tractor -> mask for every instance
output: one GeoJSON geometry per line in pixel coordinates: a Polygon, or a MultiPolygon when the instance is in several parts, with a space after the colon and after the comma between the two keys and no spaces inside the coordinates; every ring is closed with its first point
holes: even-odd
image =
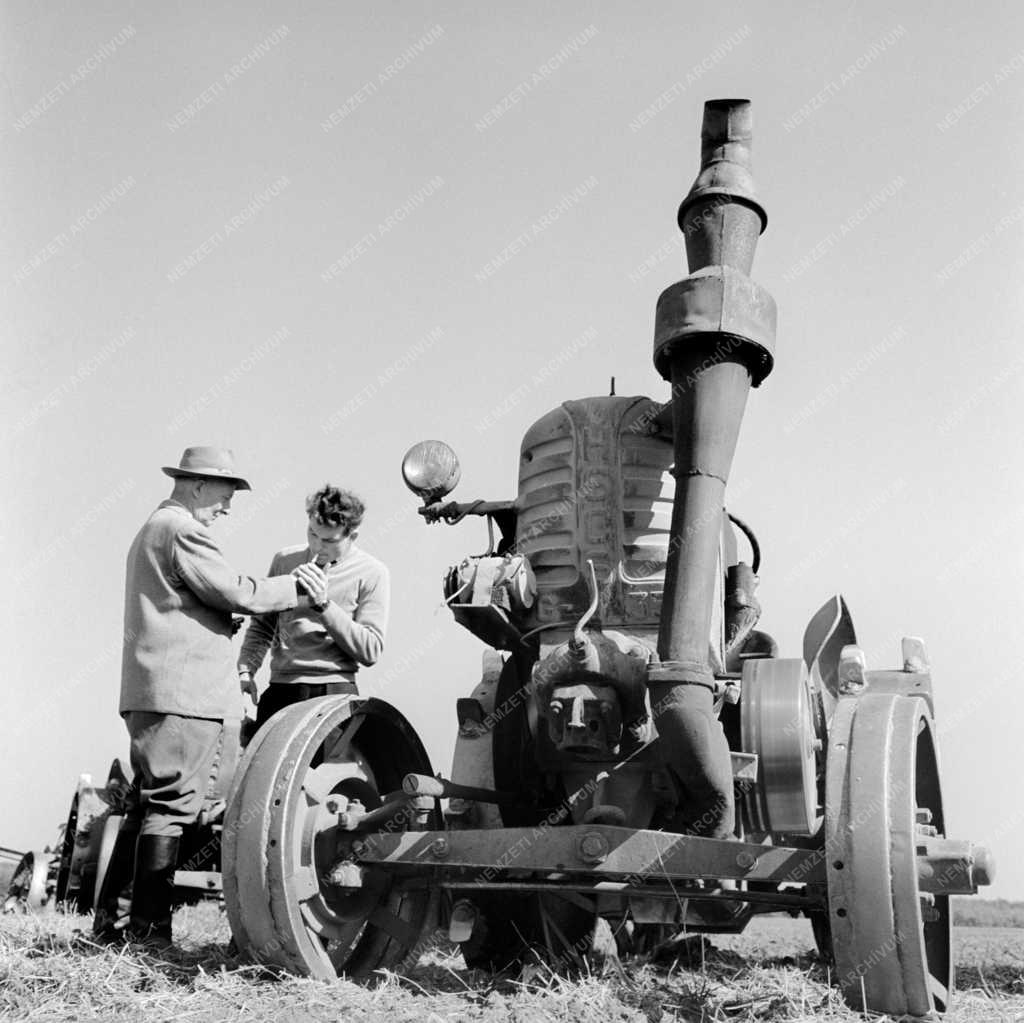
{"type": "Polygon", "coordinates": [[[894,669],[868,667],[844,600],[834,596],[810,619],[799,655],[786,658],[759,624],[760,547],[752,528],[726,508],[725,492],[745,403],[773,370],[777,310],[771,295],[748,275],[767,218],[751,174],[751,106],[747,100],[721,99],[705,104],[699,174],[678,210],[690,274],[660,294],[655,317],[653,365],[669,386],[668,400],[612,395],[567,400],[525,430],[514,500],[449,501],[461,472],[455,452],[441,441],[421,441],[407,452],[401,470],[427,524],[484,517],[492,538],[486,553],[467,557],[444,574],[444,598],[457,622],[485,644],[481,680],[456,705],[458,732],[451,777],[436,776],[423,745],[401,711],[381,700],[332,695],[285,708],[249,744],[234,775],[222,831],[223,889],[237,946],[264,963],[316,978],[358,977],[414,959],[440,927],[473,967],[502,970],[541,954],[557,969],[582,964],[599,918],[637,947],[675,933],[738,933],[758,913],[804,914],[846,1000],[857,1009],[919,1016],[948,1010],[954,986],[950,898],[989,883],[994,867],[985,848],[948,837],[939,775],[933,690],[925,645],[908,636],[894,669]]]}

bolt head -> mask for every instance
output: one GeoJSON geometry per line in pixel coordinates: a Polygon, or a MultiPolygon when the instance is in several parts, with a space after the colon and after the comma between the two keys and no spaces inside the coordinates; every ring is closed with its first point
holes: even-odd
{"type": "Polygon", "coordinates": [[[587,832],[579,839],[577,850],[579,856],[583,861],[594,864],[601,862],[608,856],[608,845],[603,835],[598,832],[587,832]]]}
{"type": "Polygon", "coordinates": [[[736,863],[741,869],[746,870],[752,869],[757,862],[757,857],[753,854],[746,851],[741,851],[736,857],[736,863]]]}
{"type": "Polygon", "coordinates": [[[440,837],[433,842],[430,848],[431,854],[438,859],[442,859],[448,856],[450,852],[450,845],[446,838],[440,837]]]}
{"type": "Polygon", "coordinates": [[[350,861],[345,860],[335,865],[326,879],[328,884],[335,887],[352,888],[360,887],[362,883],[362,868],[350,861]]]}

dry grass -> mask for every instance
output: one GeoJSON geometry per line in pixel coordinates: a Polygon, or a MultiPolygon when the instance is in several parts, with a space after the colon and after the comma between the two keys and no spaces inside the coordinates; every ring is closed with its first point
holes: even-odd
{"type": "MultiPolygon", "coordinates": [[[[72,932],[89,926],[89,919],[53,914],[0,917],[0,1014],[1,1018],[53,1021],[129,1020],[150,1023],[157,1021],[349,1021],[353,1023],[478,1021],[600,1020],[604,1023],[690,1021],[854,1021],[862,1018],[843,1006],[823,967],[810,955],[810,932],[803,920],[758,919],[744,935],[705,942],[692,963],[631,962],[606,974],[567,979],[538,968],[513,981],[466,970],[458,953],[434,950],[404,976],[382,975],[376,983],[362,987],[343,981],[331,984],[275,975],[227,956],[228,926],[215,904],[180,910],[174,921],[180,949],[159,959],[131,951],[99,948],[72,932]]],[[[960,997],[954,1020],[989,1023],[1024,1019],[1024,931],[976,930],[961,935],[960,997]]]]}

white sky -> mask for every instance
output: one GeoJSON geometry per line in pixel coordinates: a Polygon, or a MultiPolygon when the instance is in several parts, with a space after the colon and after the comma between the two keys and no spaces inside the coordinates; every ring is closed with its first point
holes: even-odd
{"type": "Polygon", "coordinates": [[[361,680],[408,713],[441,770],[448,770],[458,697],[474,687],[482,647],[440,608],[440,580],[448,564],[485,546],[484,524],[425,528],[398,474],[402,453],[424,436],[448,440],[463,459],[460,499],[514,497],[519,438],[531,422],[566,398],[605,393],[666,395],[651,361],[654,302],[685,270],[674,213],[697,171],[701,109],[706,98],[747,95],[755,105],[755,175],[770,219],[753,270],[780,306],[776,372],[751,396],[732,477],[732,509],[753,525],[763,543],[762,624],[796,657],[805,622],[830,592],[845,593],[873,667],[897,666],[900,634],[925,636],[934,667],[950,832],[994,846],[1000,875],[989,895],[1024,898],[1024,825],[1016,777],[1024,697],[1017,670],[1024,487],[1021,482],[1022,312],[1024,18],[1012,5],[979,2],[952,12],[925,3],[773,4],[446,3],[137,5],[111,0],[101,8],[9,2],[3,15],[0,277],[4,386],[1,410],[5,659],[0,736],[8,764],[0,775],[1,844],[25,849],[51,840],[82,770],[100,778],[127,741],[117,708],[124,554],[136,530],[170,488],[158,469],[194,442],[231,445],[256,487],[218,530],[238,569],[262,574],[276,548],[304,539],[303,495],[327,480],[361,491],[369,506],[362,545],[391,566],[394,597],[386,657],[361,680]],[[483,268],[524,231],[529,244],[488,277],[483,268]],[[572,206],[536,236],[531,226],[575,188],[572,206]]]}

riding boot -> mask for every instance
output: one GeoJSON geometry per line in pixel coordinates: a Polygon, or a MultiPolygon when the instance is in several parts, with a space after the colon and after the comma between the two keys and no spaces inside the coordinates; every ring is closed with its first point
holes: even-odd
{"type": "Polygon", "coordinates": [[[171,945],[171,921],[174,889],[173,884],[180,838],[176,836],[142,834],[138,839],[129,930],[131,940],[157,948],[165,948],[171,945]]]}
{"type": "Polygon", "coordinates": [[[100,943],[113,943],[124,938],[129,919],[131,903],[131,890],[139,828],[138,821],[124,820],[120,826],[110,858],[95,908],[93,924],[93,938],[100,943]]]}

